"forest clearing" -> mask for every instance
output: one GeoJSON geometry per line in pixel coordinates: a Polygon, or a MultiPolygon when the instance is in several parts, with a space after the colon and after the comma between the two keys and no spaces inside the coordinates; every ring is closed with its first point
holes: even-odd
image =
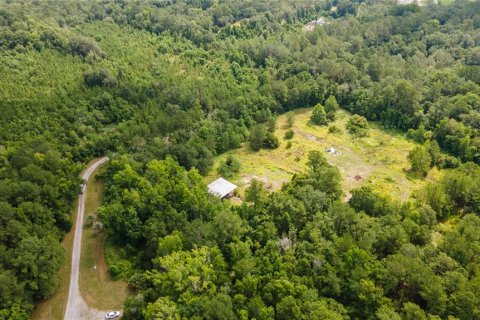
{"type": "Polygon", "coordinates": [[[277,149],[270,150],[264,149],[257,152],[252,151],[246,144],[239,149],[232,150],[216,158],[214,168],[204,180],[208,183],[218,176],[217,170],[219,164],[231,155],[237,158],[241,164],[241,170],[230,179],[239,186],[239,195],[243,193],[253,178],[263,182],[270,191],[278,191],[284,182],[288,182],[294,174],[304,172],[306,168],[308,151],[317,150],[323,152],[330,164],[339,168],[343,178],[342,184],[348,200],[348,191],[366,184],[370,184],[376,192],[387,194],[406,201],[413,192],[424,185],[428,181],[432,181],[442,176],[437,168],[432,169],[426,179],[419,179],[409,174],[410,165],[407,158],[408,154],[414,147],[416,143],[406,138],[405,134],[397,130],[388,130],[375,123],[370,123],[370,129],[367,137],[357,138],[348,133],[345,126],[350,114],[344,111],[338,112],[337,120],[329,124],[340,128],[341,132],[337,133],[328,133],[328,126],[314,126],[309,123],[312,108],[296,109],[293,128],[295,135],[291,140],[285,140],[287,114],[278,117],[275,134],[281,143],[277,149]],[[339,151],[338,155],[330,154],[324,151],[332,147],[339,151]],[[292,141],[291,147],[287,149],[287,141],[292,141]]]}

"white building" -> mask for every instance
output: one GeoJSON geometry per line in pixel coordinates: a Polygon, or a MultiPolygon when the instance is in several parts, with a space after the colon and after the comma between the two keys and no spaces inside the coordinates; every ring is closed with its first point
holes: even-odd
{"type": "Polygon", "coordinates": [[[208,185],[208,192],[222,199],[224,198],[233,196],[233,193],[237,186],[221,177],[216,180],[208,185]]]}

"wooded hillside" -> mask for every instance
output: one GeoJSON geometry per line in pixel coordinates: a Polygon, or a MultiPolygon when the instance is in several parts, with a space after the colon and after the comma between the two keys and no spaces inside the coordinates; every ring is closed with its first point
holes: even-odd
{"type": "Polygon", "coordinates": [[[100,213],[111,244],[124,249],[120,266],[113,261],[109,268],[114,275],[128,278],[137,295],[126,302],[124,319],[202,318],[213,319],[343,319],[427,319],[442,318],[475,319],[479,318],[480,186],[480,1],[458,1],[450,5],[398,5],[391,1],[200,0],[4,1],[0,1],[0,274],[0,319],[27,319],[36,302],[51,296],[57,284],[56,274],[65,257],[59,241],[72,224],[71,211],[80,188],[78,174],[89,159],[108,154],[113,159],[106,176],[106,204],[100,213]],[[411,156],[412,168],[422,175],[433,166],[447,170],[442,179],[432,182],[410,202],[398,203],[365,187],[356,191],[348,204],[342,202],[337,169],[327,164],[320,153],[312,153],[308,171],[297,176],[279,192],[267,195],[257,184],[243,206],[233,207],[210,198],[200,177],[211,170],[214,156],[247,143],[262,148],[275,148],[279,143],[269,130],[277,115],[294,109],[315,106],[320,125],[327,123],[338,106],[356,115],[350,129],[361,137],[367,120],[408,132],[408,137],[422,145],[411,156]],[[430,241],[435,228],[452,217],[457,223],[443,235],[439,243],[430,241]],[[303,27],[321,16],[322,23],[310,31],[303,27]]]}

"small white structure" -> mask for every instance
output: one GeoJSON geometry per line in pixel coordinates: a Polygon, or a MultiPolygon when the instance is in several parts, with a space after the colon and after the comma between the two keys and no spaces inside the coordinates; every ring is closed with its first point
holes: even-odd
{"type": "Polygon", "coordinates": [[[327,148],[324,150],[328,153],[335,155],[339,155],[340,153],[339,151],[332,147],[328,148],[327,148]]]}
{"type": "Polygon", "coordinates": [[[216,180],[208,185],[208,192],[222,199],[227,197],[231,197],[232,196],[234,191],[237,187],[236,185],[224,179],[224,178],[221,177],[216,180]]]}

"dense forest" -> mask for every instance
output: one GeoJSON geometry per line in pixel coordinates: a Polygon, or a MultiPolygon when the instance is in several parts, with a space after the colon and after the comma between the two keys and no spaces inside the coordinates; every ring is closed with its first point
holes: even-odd
{"type": "Polygon", "coordinates": [[[198,0],[0,1],[0,319],[28,319],[35,303],[51,296],[59,282],[56,275],[65,258],[60,241],[72,225],[71,210],[80,189],[79,173],[89,159],[108,154],[112,160],[106,173],[106,205],[98,212],[110,244],[121,251],[119,260],[110,262],[111,275],[127,279],[136,293],[125,302],[124,319],[478,319],[480,315],[480,99],[480,1],[457,1],[449,5],[399,5],[392,1],[198,0]],[[439,181],[432,181],[408,202],[399,202],[366,186],[354,191],[348,203],[343,202],[339,171],[318,152],[309,153],[309,170],[296,176],[278,192],[268,193],[259,182],[253,182],[240,207],[210,197],[201,177],[212,169],[214,156],[249,142],[253,149],[278,147],[269,129],[277,115],[298,108],[315,107],[317,124],[324,124],[335,116],[336,105],[356,115],[349,129],[362,135],[366,120],[405,131],[419,146],[411,156],[412,168],[422,174],[433,165],[447,171],[439,181]],[[433,226],[456,216],[460,221],[444,234],[439,242],[432,241],[433,226]],[[309,31],[304,25],[321,17],[322,23],[309,31]]]}

